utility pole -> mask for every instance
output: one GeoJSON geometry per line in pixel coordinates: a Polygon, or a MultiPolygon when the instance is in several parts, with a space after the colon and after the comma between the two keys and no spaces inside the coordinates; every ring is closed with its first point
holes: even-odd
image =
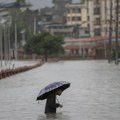
{"type": "MultiPolygon", "coordinates": [[[[5,27],[4,30],[4,35],[2,36],[2,30],[0,25],[0,51],[1,61],[1,65],[2,67],[3,53],[3,47],[4,49],[4,53],[5,51],[4,55],[5,59],[5,63],[6,63],[6,59],[10,59],[10,56],[6,56],[7,54],[10,55],[10,31],[9,30],[5,30],[5,27]],[[3,42],[2,38],[3,36],[4,38],[4,42],[3,42]],[[6,52],[9,51],[8,53],[6,52]]],[[[32,5],[27,5],[23,4],[23,6],[21,3],[13,2],[14,3],[9,3],[5,4],[3,3],[1,4],[0,2],[0,8],[4,9],[11,8],[18,8],[27,6],[31,6],[32,5]]],[[[14,52],[15,58],[17,61],[17,25],[15,25],[15,51],[14,52]]],[[[0,17],[0,23],[1,21],[1,15],[0,17]]],[[[0,24],[1,26],[1,22],[0,24]]]]}
{"type": "Polygon", "coordinates": [[[15,60],[17,60],[17,47],[18,49],[17,44],[17,25],[15,23],[15,51],[14,49],[15,60]]]}
{"type": "MultiPolygon", "coordinates": [[[[108,41],[104,40],[104,57],[106,60],[107,56],[107,42],[108,41]]],[[[105,9],[104,7],[105,11],[105,22],[107,19],[107,1],[105,0],[105,9]]],[[[107,35],[107,30],[105,30],[105,35],[107,35]]]]}
{"type": "Polygon", "coordinates": [[[118,46],[119,48],[118,43],[118,25],[119,15],[118,17],[119,11],[119,0],[116,0],[116,32],[115,30],[116,35],[115,48],[115,63],[117,66],[119,62],[118,61],[118,46]]]}
{"type": "Polygon", "coordinates": [[[1,62],[1,67],[2,67],[3,55],[3,46],[2,37],[2,33],[1,22],[0,24],[0,50],[1,62]]]}
{"type": "Polygon", "coordinates": [[[108,51],[108,63],[110,63],[112,58],[111,54],[112,50],[111,51],[112,47],[112,11],[113,7],[112,0],[110,0],[110,15],[109,28],[109,44],[108,48],[109,46],[108,51]]]}
{"type": "Polygon", "coordinates": [[[7,64],[7,20],[5,18],[4,23],[4,61],[6,67],[7,64]]]}
{"type": "Polygon", "coordinates": [[[10,26],[8,26],[8,58],[10,62],[11,58],[11,50],[10,52],[11,48],[10,37],[10,26]]]}
{"type": "Polygon", "coordinates": [[[37,22],[36,18],[34,18],[34,22],[33,29],[33,35],[36,35],[36,22],[37,22]]]}

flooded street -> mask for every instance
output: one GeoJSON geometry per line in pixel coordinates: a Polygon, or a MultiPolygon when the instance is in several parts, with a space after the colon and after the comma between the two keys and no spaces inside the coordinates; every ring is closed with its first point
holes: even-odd
{"type": "Polygon", "coordinates": [[[71,83],[71,87],[64,91],[62,95],[58,98],[60,102],[63,106],[63,108],[58,108],[57,111],[58,112],[56,120],[120,120],[120,66],[116,66],[114,63],[108,64],[107,61],[102,60],[94,61],[89,61],[67,61],[53,62],[47,63],[42,66],[32,70],[23,73],[17,74],[6,79],[0,80],[0,120],[47,120],[44,114],[45,100],[37,102],[36,98],[40,90],[45,86],[52,82],[57,81],[66,81],[71,83]]]}

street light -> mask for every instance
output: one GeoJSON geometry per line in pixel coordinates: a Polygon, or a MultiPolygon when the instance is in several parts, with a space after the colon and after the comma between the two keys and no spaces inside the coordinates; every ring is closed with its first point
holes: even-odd
{"type": "Polygon", "coordinates": [[[111,52],[112,46],[112,19],[113,13],[112,15],[113,5],[112,0],[110,0],[110,20],[109,25],[110,23],[109,28],[109,40],[108,53],[108,63],[110,63],[112,58],[111,52]]]}
{"type": "Polygon", "coordinates": [[[17,25],[15,23],[15,51],[14,49],[15,60],[17,60],[17,50],[18,46],[17,45],[17,25]]]}
{"type": "Polygon", "coordinates": [[[115,52],[115,64],[118,65],[119,64],[118,59],[118,46],[119,48],[118,43],[118,34],[119,36],[118,31],[118,24],[119,20],[118,22],[119,18],[119,0],[116,0],[116,5],[117,3],[116,8],[116,30],[115,31],[116,35],[116,39],[115,43],[116,41],[115,52]]]}
{"type": "Polygon", "coordinates": [[[11,41],[10,36],[10,32],[11,20],[11,16],[8,16],[7,19],[7,34],[8,46],[8,59],[11,64],[10,59],[11,61],[11,44],[10,39],[11,41]]]}
{"type": "Polygon", "coordinates": [[[2,26],[3,24],[4,36],[3,34],[4,41],[5,42],[1,44],[5,47],[3,47],[4,49],[4,60],[5,66],[7,64],[6,59],[7,61],[7,36],[6,32],[7,34],[6,28],[6,24],[7,20],[3,18],[2,17],[1,24],[2,26]]]}
{"type": "MultiPolygon", "coordinates": [[[[3,56],[7,56],[6,55],[5,53],[7,49],[6,45],[7,47],[7,41],[6,43],[7,40],[7,36],[6,38],[7,34],[5,35],[3,35],[3,32],[2,27],[4,29],[4,33],[6,31],[5,28],[6,25],[5,24],[7,23],[7,19],[3,18],[2,16],[7,16],[8,14],[8,12],[3,12],[1,16],[1,13],[0,14],[0,49],[1,53],[0,51],[1,56],[0,54],[1,58],[1,68],[3,65],[3,56]],[[3,43],[3,39],[4,37],[4,41],[3,43]],[[4,51],[3,50],[4,47],[4,51]],[[2,53],[4,52],[4,54],[2,53]]],[[[6,60],[6,57],[5,58],[6,60]]]]}
{"type": "Polygon", "coordinates": [[[37,23],[36,18],[34,18],[34,22],[33,31],[33,35],[36,35],[36,21],[37,23]]]}
{"type": "Polygon", "coordinates": [[[3,46],[2,35],[1,22],[0,23],[0,51],[1,63],[1,67],[2,67],[3,55],[3,46]]]}

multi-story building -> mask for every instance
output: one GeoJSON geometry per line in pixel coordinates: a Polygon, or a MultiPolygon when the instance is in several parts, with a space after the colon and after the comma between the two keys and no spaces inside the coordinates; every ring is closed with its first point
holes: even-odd
{"type": "Polygon", "coordinates": [[[53,25],[48,25],[45,27],[45,31],[47,31],[54,35],[60,35],[64,37],[64,38],[68,37],[71,38],[75,36],[74,27],[73,25],[69,25],[57,24],[51,24],[53,25]]]}
{"type": "Polygon", "coordinates": [[[66,12],[67,14],[66,4],[71,4],[72,2],[72,0],[52,0],[52,2],[54,5],[54,7],[50,8],[45,8],[41,10],[41,17],[42,15],[41,19],[42,18],[40,22],[39,23],[41,33],[43,31],[47,31],[54,35],[62,35],[64,37],[76,37],[76,32],[77,26],[66,24],[66,12]]]}
{"type": "Polygon", "coordinates": [[[81,25],[83,27],[87,27],[88,15],[87,8],[88,7],[83,4],[79,3],[71,3],[73,4],[68,4],[66,5],[67,11],[67,24],[72,25],[81,25]],[[82,24],[83,23],[85,24],[82,24]]]}
{"type": "MultiPolygon", "coordinates": [[[[89,54],[90,56],[91,52],[92,52],[92,55],[94,55],[99,58],[107,58],[109,53],[108,51],[109,45],[109,35],[111,34],[112,47],[111,47],[114,51],[116,48],[116,46],[118,47],[120,46],[120,40],[119,37],[118,38],[118,43],[116,43],[115,34],[116,36],[116,29],[118,26],[118,36],[120,35],[120,8],[119,6],[118,8],[118,25],[116,24],[117,22],[117,8],[117,0],[81,0],[81,7],[79,6],[81,8],[85,9],[83,6],[87,6],[86,7],[86,13],[84,10],[83,14],[84,13],[80,20],[77,21],[76,17],[80,16],[80,10],[78,14],[74,14],[72,6],[74,6],[75,10],[77,8],[78,4],[69,6],[69,8],[67,5],[68,10],[67,19],[68,20],[67,23],[70,24],[80,24],[82,26],[86,24],[82,24],[80,23],[85,22],[81,21],[86,18],[87,22],[89,26],[90,36],[90,38],[86,38],[82,39],[83,38],[75,39],[68,39],[65,41],[66,43],[65,49],[70,52],[69,53],[69,54],[76,55],[80,55],[84,56],[89,54]],[[112,23],[110,24],[110,19],[111,15],[112,17],[112,23]],[[111,4],[112,6],[112,13],[110,10],[111,4]],[[110,33],[110,29],[112,32],[110,33]],[[110,27],[110,26],[111,24],[111,30],[110,27]],[[119,45],[115,45],[118,44],[119,44],[119,45]],[[88,20],[87,18],[88,16],[88,20]],[[93,44],[94,42],[94,46],[93,44]],[[90,50],[90,54],[89,53],[90,50]],[[87,17],[84,17],[85,16],[87,17]]],[[[120,2],[119,0],[119,5],[120,7],[120,2]]],[[[81,31],[81,28],[80,29],[81,31]]]]}
{"type": "Polygon", "coordinates": [[[66,17],[67,15],[67,23],[68,25],[72,25],[79,26],[77,27],[78,29],[78,37],[87,37],[91,36],[89,34],[89,25],[88,21],[89,19],[88,14],[88,10],[86,2],[87,3],[86,1],[83,5],[83,3],[78,3],[66,4],[67,12],[66,17]]]}
{"type": "MultiPolygon", "coordinates": [[[[111,13],[110,12],[110,6],[111,2],[110,4],[111,1],[109,0],[82,0],[85,1],[89,4],[87,4],[88,6],[89,17],[90,31],[90,35],[93,36],[108,36],[109,34],[110,18],[111,13]]],[[[112,30],[113,37],[115,34],[115,24],[116,20],[115,22],[116,16],[116,0],[112,0],[112,28],[113,32],[112,30]]]]}
{"type": "Polygon", "coordinates": [[[66,21],[66,9],[65,5],[68,4],[72,3],[72,0],[52,0],[52,2],[54,5],[53,17],[53,21],[57,23],[62,23],[63,25],[66,21]]]}
{"type": "Polygon", "coordinates": [[[88,5],[89,17],[90,28],[90,32],[91,36],[104,36],[106,35],[105,31],[106,33],[105,29],[106,31],[106,15],[105,15],[106,13],[105,0],[90,0],[92,1],[88,1],[88,5]]]}

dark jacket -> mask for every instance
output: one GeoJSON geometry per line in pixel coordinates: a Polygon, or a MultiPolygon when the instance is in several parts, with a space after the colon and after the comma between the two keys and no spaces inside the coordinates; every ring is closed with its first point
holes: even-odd
{"type": "Polygon", "coordinates": [[[48,94],[47,97],[45,109],[45,114],[50,113],[56,113],[56,108],[60,106],[58,105],[60,104],[56,103],[56,96],[55,92],[52,92],[48,94]]]}

